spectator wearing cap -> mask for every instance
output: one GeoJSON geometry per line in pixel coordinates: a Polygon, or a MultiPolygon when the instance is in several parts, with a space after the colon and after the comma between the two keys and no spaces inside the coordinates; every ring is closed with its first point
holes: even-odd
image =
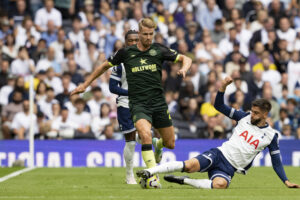
{"type": "Polygon", "coordinates": [[[23,103],[22,105],[23,100],[23,96],[22,91],[15,90],[13,97],[13,101],[8,104],[9,105],[4,106],[1,113],[2,125],[2,132],[5,140],[6,139],[11,139],[11,124],[14,117],[18,112],[22,112],[23,110],[23,103]]]}
{"type": "Polygon", "coordinates": [[[89,113],[85,111],[84,110],[86,104],[84,100],[80,98],[79,98],[75,100],[75,106],[76,110],[75,113],[70,113],[70,120],[77,124],[78,126],[78,127],[75,132],[75,138],[81,139],[82,138],[93,138],[94,136],[91,132],[91,127],[92,121],[90,113],[89,113]]]}
{"type": "Polygon", "coordinates": [[[4,18],[3,18],[1,22],[0,37],[1,41],[2,40],[9,34],[12,34],[12,29],[11,31],[10,25],[8,19],[4,18]]]}
{"type": "Polygon", "coordinates": [[[1,63],[0,68],[1,66],[0,77],[0,88],[1,88],[6,85],[7,85],[9,74],[9,61],[7,60],[2,59],[0,62],[1,63]]]}
{"type": "Polygon", "coordinates": [[[217,19],[221,19],[222,17],[222,13],[219,8],[217,4],[216,6],[215,0],[209,0],[205,3],[207,3],[207,7],[201,10],[199,14],[196,19],[203,29],[206,29],[210,31],[214,29],[214,24],[217,19]]]}
{"type": "Polygon", "coordinates": [[[35,19],[34,22],[39,32],[43,32],[47,31],[47,24],[49,20],[52,20],[54,22],[55,26],[57,29],[61,27],[62,25],[62,16],[60,12],[55,8],[54,7],[54,1],[52,0],[44,0],[44,7],[39,9],[36,13],[35,19]]]}
{"type": "Polygon", "coordinates": [[[25,47],[20,47],[19,50],[18,54],[18,58],[14,60],[11,64],[11,72],[13,75],[22,76],[26,76],[30,74],[35,72],[35,68],[33,60],[29,57],[27,50],[25,47]]]}
{"type": "Polygon", "coordinates": [[[211,31],[210,32],[211,37],[213,42],[217,44],[219,44],[220,41],[224,38],[225,38],[224,26],[222,21],[221,19],[217,19],[215,22],[214,27],[215,28],[211,31]]]}

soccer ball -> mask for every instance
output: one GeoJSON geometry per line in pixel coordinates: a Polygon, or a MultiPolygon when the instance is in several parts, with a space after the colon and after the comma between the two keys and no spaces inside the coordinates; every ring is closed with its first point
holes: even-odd
{"type": "Polygon", "coordinates": [[[141,178],[140,179],[139,183],[142,188],[145,189],[160,189],[161,187],[161,183],[160,185],[159,179],[157,175],[155,175],[151,176],[151,177],[147,179],[141,178]]]}

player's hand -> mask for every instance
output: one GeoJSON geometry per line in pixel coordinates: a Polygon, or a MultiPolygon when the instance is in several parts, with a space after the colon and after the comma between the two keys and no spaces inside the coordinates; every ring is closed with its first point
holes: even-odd
{"type": "Polygon", "coordinates": [[[288,181],[285,181],[285,185],[289,188],[300,188],[300,185],[292,183],[288,181]]]}
{"type": "Polygon", "coordinates": [[[71,92],[70,96],[74,95],[75,94],[83,93],[84,92],[86,88],[84,84],[81,84],[71,92]]]}
{"type": "Polygon", "coordinates": [[[222,85],[219,89],[220,92],[225,92],[227,86],[233,82],[233,79],[231,77],[227,77],[222,81],[222,85]]]}
{"type": "Polygon", "coordinates": [[[187,71],[183,69],[180,69],[177,73],[178,76],[182,76],[184,79],[186,76],[187,71]]]}

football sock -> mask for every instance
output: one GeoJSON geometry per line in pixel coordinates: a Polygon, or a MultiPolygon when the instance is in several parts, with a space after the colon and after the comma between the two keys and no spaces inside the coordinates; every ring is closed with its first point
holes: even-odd
{"type": "Polygon", "coordinates": [[[162,173],[178,172],[182,172],[184,167],[184,162],[180,161],[172,161],[155,167],[153,168],[147,169],[151,174],[162,173]]]}
{"type": "Polygon", "coordinates": [[[142,156],[145,163],[147,167],[147,168],[151,168],[156,166],[156,163],[154,153],[152,149],[152,144],[143,144],[142,147],[142,156]]]}
{"type": "Polygon", "coordinates": [[[163,139],[161,138],[157,141],[156,145],[158,149],[162,149],[164,147],[163,143],[163,139]]]}
{"type": "Polygon", "coordinates": [[[195,179],[185,178],[184,180],[184,184],[190,185],[196,188],[208,189],[212,189],[212,181],[207,179],[195,179]]]}
{"type": "Polygon", "coordinates": [[[125,143],[125,146],[123,151],[123,155],[125,160],[126,166],[126,172],[127,176],[134,176],[133,173],[133,159],[135,151],[135,147],[136,143],[135,141],[129,141],[125,143]]]}

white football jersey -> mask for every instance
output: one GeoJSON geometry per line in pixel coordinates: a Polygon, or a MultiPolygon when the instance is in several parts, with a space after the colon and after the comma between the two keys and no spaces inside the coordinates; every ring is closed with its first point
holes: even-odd
{"type": "MultiPolygon", "coordinates": [[[[110,78],[111,78],[120,82],[120,87],[123,89],[128,90],[128,83],[127,83],[125,67],[124,68],[123,62],[121,65],[113,67],[112,72],[110,78]]],[[[128,96],[123,96],[119,95],[117,99],[117,104],[118,108],[120,106],[127,108],[129,108],[129,101],[128,96]]]]}
{"type": "MultiPolygon", "coordinates": [[[[252,162],[256,156],[260,152],[270,145],[277,132],[268,125],[262,127],[258,127],[251,124],[251,115],[249,112],[246,116],[239,120],[237,126],[234,128],[233,133],[229,140],[223,143],[221,147],[218,147],[230,164],[234,167],[239,171],[245,171],[251,166],[252,162]]],[[[279,150],[274,151],[270,155],[279,153],[279,150]]]]}

